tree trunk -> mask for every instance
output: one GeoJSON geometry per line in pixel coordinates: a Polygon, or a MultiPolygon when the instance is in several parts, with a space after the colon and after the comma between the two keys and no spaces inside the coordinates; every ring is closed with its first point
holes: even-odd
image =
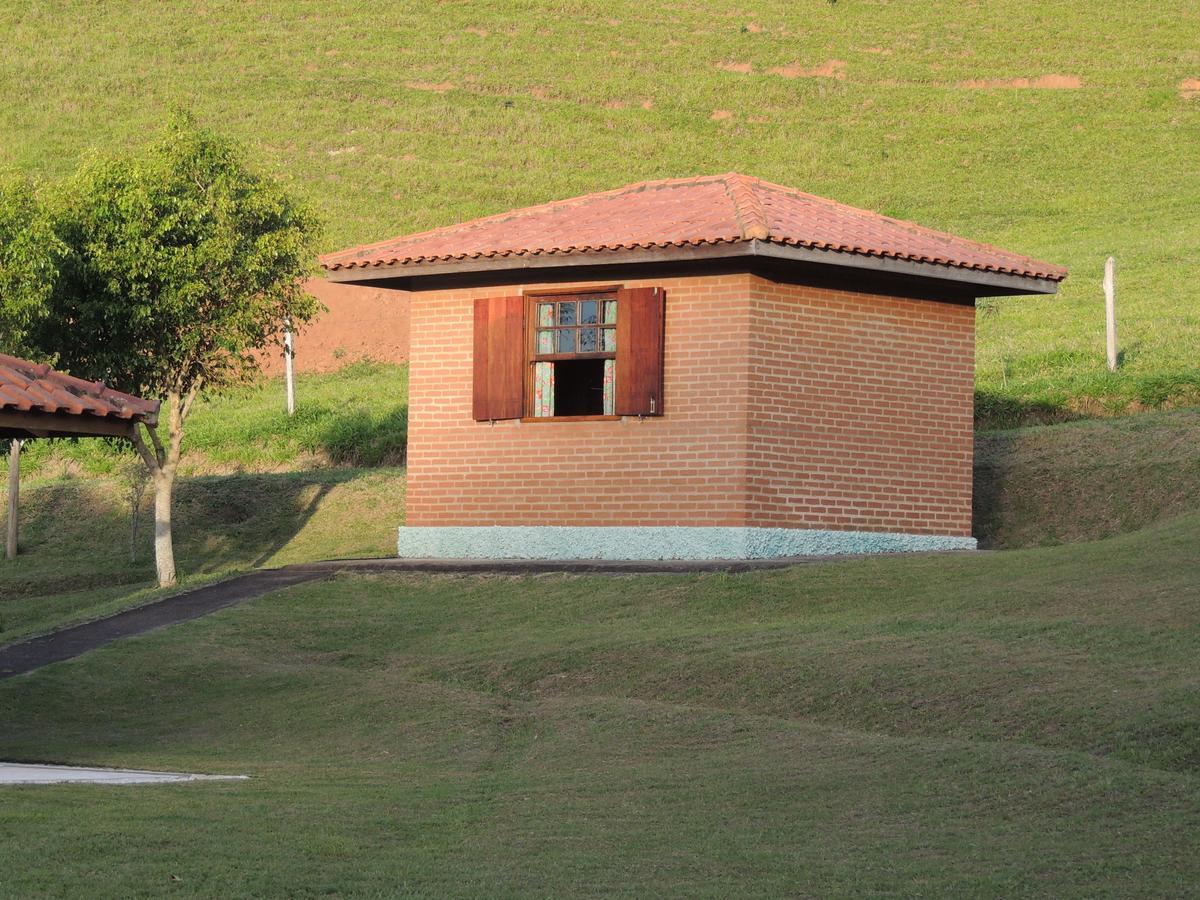
{"type": "Polygon", "coordinates": [[[197,379],[185,393],[169,390],[164,404],[167,414],[168,439],[165,447],[158,434],[158,424],[144,426],[154,448],[148,447],[136,425],[130,433],[129,437],[153,478],[155,497],[155,560],[159,586],[168,587],[176,584],[177,578],[173,549],[171,516],[174,481],[178,468],[184,431],[184,424],[202,383],[197,379]]]}
{"type": "Polygon", "coordinates": [[[10,449],[8,479],[8,503],[6,545],[6,558],[10,560],[15,559],[18,553],[19,505],[19,464],[22,441],[14,438],[10,443],[10,449]]]}
{"type": "Polygon", "coordinates": [[[171,520],[174,470],[156,473],[154,478],[155,498],[155,560],[159,587],[167,587],[176,584],[176,571],[173,548],[171,520]]]}

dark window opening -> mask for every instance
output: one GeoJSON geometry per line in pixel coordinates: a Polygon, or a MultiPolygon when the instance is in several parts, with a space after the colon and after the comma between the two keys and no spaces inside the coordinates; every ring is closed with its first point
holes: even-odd
{"type": "Polygon", "coordinates": [[[563,360],[555,363],[554,417],[604,415],[604,381],[605,361],[601,359],[563,360]]]}

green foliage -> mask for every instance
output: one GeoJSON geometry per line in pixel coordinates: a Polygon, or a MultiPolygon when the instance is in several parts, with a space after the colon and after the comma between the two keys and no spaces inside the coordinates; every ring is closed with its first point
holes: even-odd
{"type": "Polygon", "coordinates": [[[237,381],[256,365],[253,353],[275,339],[287,318],[299,324],[316,314],[319,305],[299,285],[311,269],[319,227],[316,215],[275,181],[249,169],[235,145],[196,125],[191,116],[175,113],[161,136],[141,154],[109,157],[92,154],[65,186],[58,221],[60,235],[71,249],[71,259],[51,298],[51,314],[38,334],[39,345],[57,351],[61,364],[75,375],[103,379],[114,387],[151,396],[185,394],[200,384],[216,388],[237,381]]]}
{"type": "Polygon", "coordinates": [[[0,173],[0,351],[39,361],[53,361],[54,354],[29,344],[30,333],[37,331],[48,315],[48,301],[55,287],[66,248],[55,233],[51,219],[33,182],[15,173],[0,173]]]}

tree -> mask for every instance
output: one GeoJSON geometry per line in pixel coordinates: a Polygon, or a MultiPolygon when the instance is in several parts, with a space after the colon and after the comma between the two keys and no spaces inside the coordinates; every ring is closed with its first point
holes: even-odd
{"type": "Polygon", "coordinates": [[[0,351],[41,361],[53,355],[30,343],[30,333],[38,330],[48,314],[48,301],[53,291],[67,249],[55,233],[51,218],[32,181],[14,173],[0,173],[0,351]]]}
{"type": "Polygon", "coordinates": [[[89,157],[64,187],[56,213],[57,233],[69,252],[47,304],[49,312],[36,331],[35,345],[56,351],[59,366],[78,376],[102,381],[116,389],[162,400],[161,425],[136,431],[132,443],[151,474],[155,498],[155,557],[159,585],[176,583],[171,524],[172,497],[187,420],[201,391],[217,390],[242,380],[258,368],[255,351],[277,343],[285,322],[302,323],[314,317],[320,305],[301,288],[302,279],[312,271],[320,225],[314,213],[275,180],[251,170],[236,146],[198,125],[189,114],[174,113],[163,134],[142,153],[129,157],[89,157]]]}

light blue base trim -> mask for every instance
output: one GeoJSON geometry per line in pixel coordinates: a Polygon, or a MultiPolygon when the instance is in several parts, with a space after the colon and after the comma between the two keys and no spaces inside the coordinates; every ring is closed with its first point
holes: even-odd
{"type": "Polygon", "coordinates": [[[969,537],[754,527],[576,527],[554,526],[437,526],[429,527],[399,527],[398,556],[411,559],[664,560],[758,559],[784,557],[976,549],[976,539],[969,537]]]}

